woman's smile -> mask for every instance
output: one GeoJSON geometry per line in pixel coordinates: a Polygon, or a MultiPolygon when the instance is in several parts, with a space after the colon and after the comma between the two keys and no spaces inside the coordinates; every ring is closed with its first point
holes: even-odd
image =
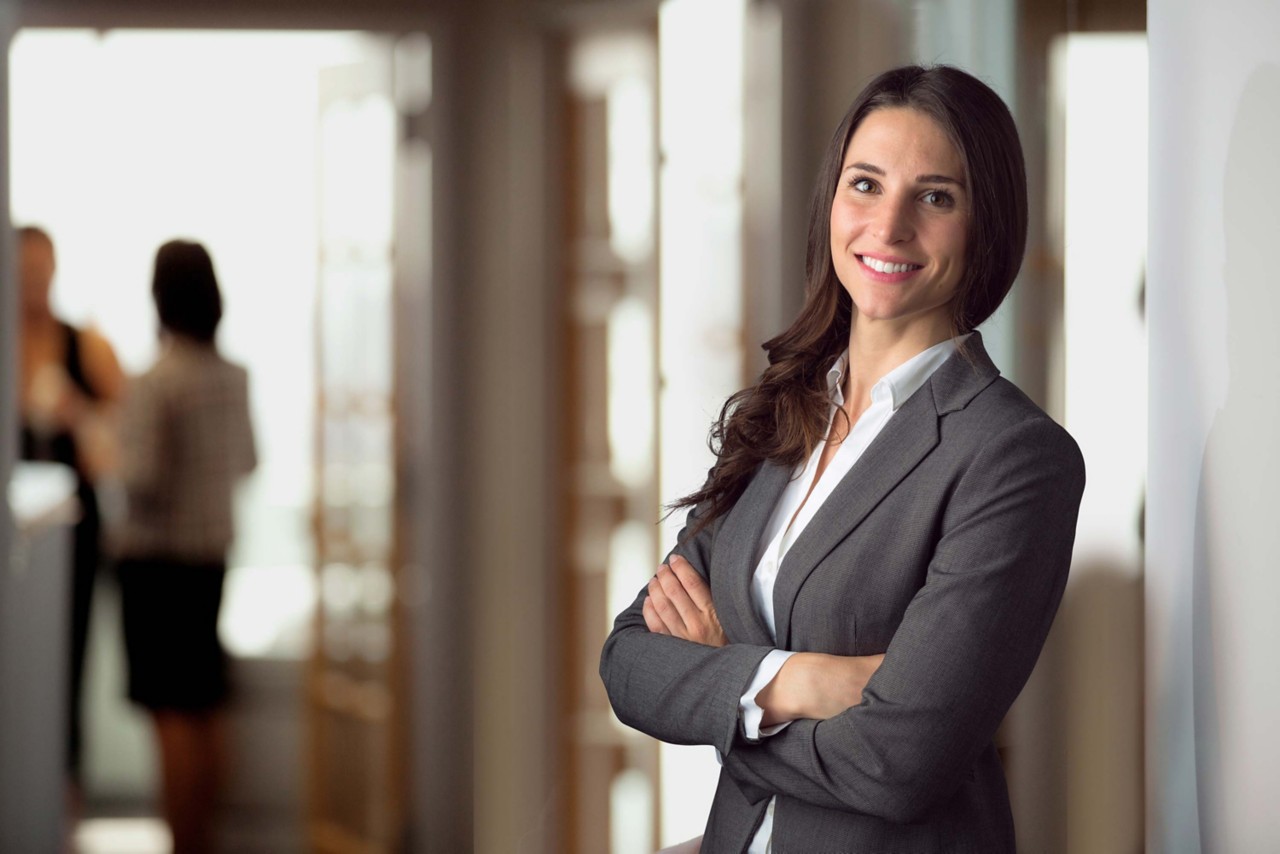
{"type": "Polygon", "coordinates": [[[879,281],[888,282],[897,282],[904,281],[923,268],[923,265],[910,262],[896,257],[865,254],[856,256],[863,266],[866,274],[879,281]]]}

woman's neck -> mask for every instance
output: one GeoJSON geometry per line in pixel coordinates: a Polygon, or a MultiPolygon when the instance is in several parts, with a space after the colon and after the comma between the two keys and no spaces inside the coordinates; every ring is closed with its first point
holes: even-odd
{"type": "Polygon", "coordinates": [[[851,328],[848,351],[848,368],[846,392],[846,406],[852,405],[858,412],[869,403],[871,390],[885,375],[915,356],[954,336],[948,318],[928,324],[920,323],[896,327],[883,323],[858,325],[856,314],[851,328]]]}
{"type": "Polygon", "coordinates": [[[49,309],[38,310],[27,309],[22,312],[21,328],[24,338],[38,338],[46,336],[60,328],[60,322],[49,309]]]}
{"type": "Polygon", "coordinates": [[[216,347],[214,342],[197,338],[162,328],[161,333],[161,341],[163,346],[169,349],[197,352],[215,351],[216,347]]]}

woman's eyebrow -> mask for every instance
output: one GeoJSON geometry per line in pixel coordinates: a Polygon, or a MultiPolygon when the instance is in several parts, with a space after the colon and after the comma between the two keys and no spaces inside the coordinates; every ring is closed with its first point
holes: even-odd
{"type": "MultiPolygon", "coordinates": [[[[924,174],[916,177],[916,183],[938,183],[955,185],[963,189],[965,186],[963,182],[946,175],[938,174],[924,174]]],[[[867,172],[883,177],[888,175],[882,168],[866,162],[860,161],[846,165],[842,172],[854,169],[867,172]]]]}
{"type": "Polygon", "coordinates": [[[956,185],[961,188],[965,188],[963,182],[945,175],[937,174],[918,175],[915,182],[920,183],[939,183],[956,185]]]}
{"type": "Polygon", "coordinates": [[[864,162],[856,162],[846,166],[843,171],[847,171],[850,169],[857,169],[881,176],[885,176],[886,172],[882,169],[872,164],[864,162]]]}

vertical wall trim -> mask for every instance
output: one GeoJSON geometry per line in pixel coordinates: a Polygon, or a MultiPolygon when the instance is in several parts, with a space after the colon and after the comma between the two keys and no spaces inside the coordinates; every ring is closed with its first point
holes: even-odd
{"type": "MultiPolygon", "coordinates": [[[[15,250],[10,220],[8,142],[9,88],[9,48],[16,26],[15,8],[9,0],[0,0],[0,142],[0,232],[0,483],[6,490],[17,449],[17,417],[18,303],[15,250]]],[[[0,554],[5,555],[5,566],[8,561],[12,521],[6,509],[0,516],[0,554]]],[[[3,498],[4,506],[8,507],[6,494],[3,498]]]]}
{"type": "Polygon", "coordinates": [[[548,651],[557,644],[551,604],[556,594],[551,563],[556,529],[547,453],[554,445],[554,378],[551,374],[553,292],[545,240],[547,130],[546,99],[548,51],[538,17],[515,0],[490,0],[459,9],[455,91],[457,199],[452,215],[459,220],[457,282],[460,324],[453,332],[463,387],[461,453],[465,467],[457,492],[463,506],[461,561],[454,571],[466,574],[470,589],[474,781],[474,852],[553,851],[557,813],[553,763],[556,747],[555,676],[548,667],[548,651]]]}
{"type": "Polygon", "coordinates": [[[409,852],[428,854],[473,850],[474,812],[472,673],[475,663],[470,642],[472,585],[462,545],[465,518],[459,492],[464,473],[462,464],[465,373],[459,332],[462,284],[459,222],[463,198],[464,144],[460,143],[461,112],[466,109],[458,36],[461,26],[457,13],[445,8],[427,21],[432,48],[432,100],[427,132],[431,151],[431,282],[423,321],[426,325],[430,398],[419,420],[429,426],[430,437],[422,480],[413,536],[414,616],[409,622],[410,750],[409,852]]]}

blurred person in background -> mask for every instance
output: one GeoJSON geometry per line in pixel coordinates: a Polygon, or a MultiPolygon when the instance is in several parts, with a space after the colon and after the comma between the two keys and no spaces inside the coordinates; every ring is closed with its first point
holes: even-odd
{"type": "Polygon", "coordinates": [[[1084,482],[1084,463],[1073,439],[998,372],[975,329],[995,311],[1011,288],[1023,255],[1027,223],[1026,179],[1018,134],[1008,108],[988,86],[956,68],[911,66],[882,73],[853,101],[825,154],[810,210],[806,302],[793,326],[765,344],[770,362],[757,383],[730,398],[712,432],[718,456],[704,487],[675,504],[693,509],[666,564],[617,620],[602,652],[601,673],[620,720],[666,742],[715,745],[723,765],[704,837],[686,842],[677,850],[715,852],[815,851],[1012,854],[1015,842],[1009,797],[993,737],[1038,657],[1065,587],[1084,482]]]}
{"type": "Polygon", "coordinates": [[[90,329],[79,329],[55,316],[49,298],[56,269],[56,252],[49,233],[33,225],[18,229],[21,297],[21,457],[27,460],[59,462],[73,469],[76,475],[80,518],[74,527],[71,590],[67,756],[73,811],[78,810],[82,751],[81,692],[93,589],[101,557],[101,520],[96,484],[115,467],[112,418],[126,381],[111,345],[101,335],[90,329]]]}
{"type": "Polygon", "coordinates": [[[201,244],[171,240],[156,255],[152,290],[160,326],[162,352],[154,365],[132,383],[121,414],[121,479],[128,505],[119,545],[119,572],[130,698],[148,710],[156,728],[161,763],[163,813],[173,833],[175,854],[199,854],[212,850],[212,827],[216,797],[225,771],[221,708],[228,694],[225,653],[216,634],[228,549],[233,537],[232,502],[234,485],[257,465],[249,413],[247,372],[221,357],[214,340],[222,314],[222,300],[211,257],[201,244]]]}

